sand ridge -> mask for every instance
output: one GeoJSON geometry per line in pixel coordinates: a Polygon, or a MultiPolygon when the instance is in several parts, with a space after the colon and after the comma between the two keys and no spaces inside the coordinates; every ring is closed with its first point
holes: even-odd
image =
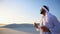
{"type": "Polygon", "coordinates": [[[0,34],[33,34],[31,33],[19,31],[14,30],[6,28],[0,28],[0,34]]]}

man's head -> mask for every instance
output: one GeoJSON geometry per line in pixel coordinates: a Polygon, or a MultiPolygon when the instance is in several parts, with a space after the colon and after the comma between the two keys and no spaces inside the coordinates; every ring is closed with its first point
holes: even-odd
{"type": "Polygon", "coordinates": [[[40,11],[42,12],[39,13],[45,16],[46,12],[49,12],[49,8],[47,6],[43,5],[43,6],[40,11]]]}

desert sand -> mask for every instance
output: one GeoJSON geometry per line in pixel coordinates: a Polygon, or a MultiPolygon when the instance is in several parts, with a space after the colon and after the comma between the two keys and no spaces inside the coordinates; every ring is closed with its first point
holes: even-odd
{"type": "Polygon", "coordinates": [[[14,30],[6,28],[0,28],[0,34],[33,34],[31,33],[19,31],[14,30]]]}

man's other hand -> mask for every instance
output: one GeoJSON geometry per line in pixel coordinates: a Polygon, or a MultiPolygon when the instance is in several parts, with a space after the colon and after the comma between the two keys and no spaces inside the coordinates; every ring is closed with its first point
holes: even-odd
{"type": "Polygon", "coordinates": [[[36,22],[34,22],[34,27],[37,28],[38,28],[38,24],[37,26],[36,22]]]}

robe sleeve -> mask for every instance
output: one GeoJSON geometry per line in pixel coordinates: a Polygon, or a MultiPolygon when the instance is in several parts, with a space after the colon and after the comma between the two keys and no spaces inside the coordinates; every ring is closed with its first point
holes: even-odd
{"type": "Polygon", "coordinates": [[[41,15],[40,21],[40,25],[39,23],[38,28],[36,28],[37,31],[41,31],[42,21],[43,17],[41,15]]]}

